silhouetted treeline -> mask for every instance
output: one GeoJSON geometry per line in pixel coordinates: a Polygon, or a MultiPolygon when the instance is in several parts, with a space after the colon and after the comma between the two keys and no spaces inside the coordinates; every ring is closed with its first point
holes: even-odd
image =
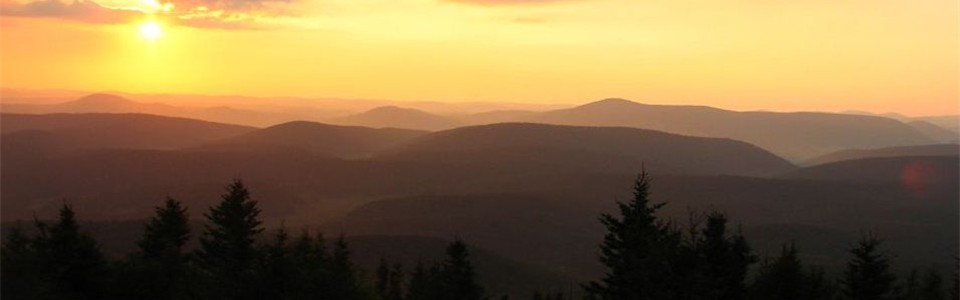
{"type": "MultiPolygon", "coordinates": [[[[650,202],[649,176],[643,171],[635,182],[633,200],[619,203],[619,215],[603,214],[600,219],[608,231],[600,247],[600,260],[608,269],[602,279],[583,285],[589,299],[707,299],[810,300],[827,299],[872,300],[936,300],[949,299],[941,275],[929,270],[922,276],[915,274],[906,279],[898,279],[891,269],[891,256],[882,249],[882,241],[868,234],[849,250],[850,260],[837,280],[828,279],[822,268],[804,265],[798,256],[797,247],[791,243],[784,245],[779,256],[760,259],[752,252],[748,242],[740,233],[728,230],[727,219],[722,213],[711,213],[699,218],[693,217],[689,227],[684,230],[672,222],[659,219],[655,213],[666,204],[650,202]],[[748,275],[748,269],[759,261],[754,277],[748,275]]],[[[954,273],[954,282],[949,295],[950,299],[957,299],[957,275],[954,273]]],[[[550,295],[537,294],[538,299],[549,299],[550,295]]]]}
{"type": "MultiPolygon", "coordinates": [[[[199,248],[188,252],[184,246],[191,237],[187,209],[174,199],[167,199],[146,224],[136,252],[116,262],[105,258],[94,239],[80,230],[70,205],[64,205],[56,223],[34,222],[36,233],[31,235],[18,226],[11,229],[5,237],[0,258],[2,299],[282,299],[469,300],[492,299],[479,284],[466,243],[458,239],[447,246],[445,259],[435,262],[420,262],[408,270],[403,265],[382,260],[369,279],[355,265],[343,236],[329,243],[322,234],[304,231],[292,235],[282,226],[262,243],[256,242],[265,234],[259,217],[260,209],[239,179],[230,184],[220,203],[203,214],[207,222],[199,236],[199,248]]],[[[599,280],[582,285],[587,299],[606,299],[817,300],[933,300],[958,299],[958,273],[953,273],[949,284],[935,271],[915,271],[901,279],[891,270],[892,256],[882,249],[882,240],[868,234],[849,249],[850,258],[841,275],[827,276],[822,268],[803,264],[798,255],[798,247],[792,243],[784,244],[779,256],[759,258],[739,230],[731,230],[724,213],[693,214],[685,228],[657,217],[657,211],[666,204],[650,202],[650,180],[645,172],[637,176],[631,201],[618,202],[619,215],[605,214],[599,218],[608,231],[599,249],[600,262],[608,268],[606,274],[599,280]]],[[[576,298],[573,291],[530,291],[532,299],[555,300],[576,298]]]]}
{"type": "Polygon", "coordinates": [[[12,228],[4,239],[0,263],[3,299],[310,299],[355,299],[384,300],[421,299],[483,299],[483,289],[477,284],[467,245],[458,239],[448,246],[446,260],[429,265],[419,264],[408,281],[404,280],[404,269],[397,263],[378,276],[375,287],[364,280],[351,259],[349,250],[342,235],[329,246],[323,235],[304,232],[293,238],[282,226],[267,243],[257,243],[258,237],[264,230],[259,219],[260,209],[239,180],[229,186],[220,203],[204,214],[207,222],[199,238],[200,247],[189,253],[183,248],[191,236],[186,209],[177,200],[167,199],[156,211],[155,217],[147,223],[136,252],[119,261],[109,261],[101,254],[97,242],[79,229],[70,205],[63,205],[58,219],[53,225],[38,221],[34,221],[38,234],[29,237],[21,227],[12,228]]]}

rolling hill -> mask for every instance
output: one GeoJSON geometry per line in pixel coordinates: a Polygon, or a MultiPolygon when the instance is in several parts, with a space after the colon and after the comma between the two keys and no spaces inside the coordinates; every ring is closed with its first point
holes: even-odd
{"type": "Polygon", "coordinates": [[[954,143],[960,141],[960,133],[939,126],[927,121],[917,120],[919,121],[909,121],[907,124],[925,135],[939,142],[954,143]]]}
{"type": "Polygon", "coordinates": [[[376,158],[384,160],[401,161],[417,161],[455,165],[475,165],[487,168],[528,169],[561,167],[569,169],[614,172],[639,170],[646,164],[650,169],[666,173],[765,175],[786,171],[794,168],[790,163],[762,149],[746,143],[725,139],[690,137],[649,130],[630,128],[579,127],[520,123],[500,123],[500,124],[465,127],[429,134],[385,152],[376,158]]]}
{"type": "Polygon", "coordinates": [[[252,131],[253,127],[217,123],[181,118],[139,114],[49,114],[43,115],[9,114],[5,113],[0,116],[0,131],[4,135],[25,130],[46,132],[56,136],[60,141],[61,146],[78,149],[126,148],[131,149],[176,149],[203,144],[252,131]]]}
{"type": "Polygon", "coordinates": [[[804,165],[810,166],[848,160],[883,157],[923,156],[960,156],[960,145],[956,144],[937,144],[935,145],[909,146],[872,149],[851,149],[839,151],[815,158],[804,163],[804,165]]]}
{"type": "Polygon", "coordinates": [[[232,152],[236,151],[262,153],[300,152],[315,155],[351,158],[366,156],[420,136],[426,133],[421,131],[389,128],[385,129],[377,129],[354,126],[341,126],[299,121],[280,124],[250,132],[234,137],[214,142],[195,148],[197,150],[232,152]]]}
{"type": "Polygon", "coordinates": [[[924,186],[931,183],[935,183],[939,186],[951,183],[955,185],[960,179],[959,171],[960,157],[955,156],[911,156],[877,157],[839,161],[804,168],[786,173],[783,178],[840,181],[862,181],[901,182],[905,185],[915,184],[924,186]]]}
{"type": "Polygon", "coordinates": [[[739,112],[701,106],[647,105],[621,99],[607,99],[571,108],[546,112],[529,119],[530,122],[585,126],[620,126],[641,128],[695,136],[731,138],[754,144],[788,159],[799,160],[839,150],[853,148],[872,148],[896,146],[930,144],[936,142],[899,121],[880,117],[823,113],[811,113],[739,112]]]}
{"type": "Polygon", "coordinates": [[[330,121],[339,124],[379,128],[399,128],[423,130],[430,130],[430,131],[450,129],[458,126],[462,124],[450,118],[425,112],[417,109],[403,108],[395,106],[383,106],[361,113],[330,121]]]}

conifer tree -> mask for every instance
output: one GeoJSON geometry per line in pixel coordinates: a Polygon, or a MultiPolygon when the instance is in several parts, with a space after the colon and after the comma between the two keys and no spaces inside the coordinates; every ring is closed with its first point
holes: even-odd
{"type": "Polygon", "coordinates": [[[386,300],[389,287],[390,277],[390,269],[385,259],[381,257],[377,270],[377,277],[375,285],[376,291],[381,298],[386,300]]]}
{"type": "Polygon", "coordinates": [[[802,264],[798,256],[798,251],[793,243],[783,245],[780,256],[772,260],[768,259],[763,262],[753,285],[751,293],[752,298],[757,300],[768,299],[795,300],[804,299],[804,286],[806,281],[804,277],[802,264]]]}
{"type": "Polygon", "coordinates": [[[18,223],[6,233],[0,253],[0,277],[4,281],[0,286],[0,299],[39,299],[48,298],[47,292],[50,288],[41,276],[37,254],[33,247],[33,240],[27,235],[18,223]]]}
{"type": "Polygon", "coordinates": [[[635,182],[633,199],[628,202],[618,202],[620,214],[619,218],[609,214],[602,214],[601,221],[608,231],[600,247],[600,261],[609,269],[601,281],[590,283],[584,287],[590,298],[601,299],[668,299],[675,298],[674,293],[677,289],[679,275],[674,268],[676,254],[679,247],[679,233],[668,224],[658,220],[655,214],[664,204],[652,204],[649,199],[649,180],[647,172],[641,172],[635,182]]]}
{"type": "Polygon", "coordinates": [[[727,219],[725,215],[716,212],[709,215],[707,219],[707,225],[702,231],[703,240],[695,245],[695,252],[699,254],[698,259],[703,259],[703,270],[696,269],[691,271],[702,273],[699,282],[690,282],[689,285],[703,285],[698,289],[701,293],[697,298],[708,299],[744,299],[746,292],[745,281],[749,265],[755,262],[756,258],[752,254],[745,238],[739,233],[732,236],[727,233],[727,219]]]}
{"type": "Polygon", "coordinates": [[[329,263],[330,279],[331,280],[329,294],[331,299],[356,299],[360,297],[361,291],[355,268],[350,259],[350,253],[343,234],[337,240],[332,251],[331,259],[329,263]]]}
{"type": "Polygon", "coordinates": [[[116,284],[127,288],[119,288],[113,289],[126,298],[151,299],[173,299],[185,297],[188,289],[186,285],[190,282],[186,257],[183,252],[183,248],[189,238],[190,229],[188,222],[187,210],[176,200],[167,198],[163,205],[155,208],[155,216],[146,224],[143,236],[137,242],[138,250],[127,264],[121,266],[118,270],[120,274],[116,284]]]}
{"type": "Polygon", "coordinates": [[[404,295],[403,274],[403,266],[399,263],[395,263],[390,273],[389,278],[389,287],[387,291],[386,298],[388,300],[402,300],[404,295]]]}
{"type": "Polygon", "coordinates": [[[865,236],[849,251],[853,256],[848,263],[841,282],[843,295],[848,299],[855,300],[884,300],[893,298],[895,277],[890,270],[890,258],[879,250],[883,241],[871,236],[865,236]]]}
{"type": "Polygon", "coordinates": [[[439,289],[440,285],[437,283],[438,269],[436,266],[428,268],[423,262],[418,262],[414,269],[409,282],[406,299],[411,300],[430,300],[439,299],[439,289]]]}
{"type": "Polygon", "coordinates": [[[483,290],[476,281],[476,275],[472,264],[469,259],[469,251],[466,244],[459,239],[457,239],[446,248],[446,258],[443,262],[441,267],[439,276],[441,281],[441,291],[443,299],[478,300],[483,298],[483,290]]]}
{"type": "Polygon", "coordinates": [[[222,201],[216,206],[211,208],[205,216],[209,222],[205,227],[205,231],[200,239],[200,248],[197,254],[199,265],[209,280],[210,293],[207,298],[226,299],[252,299],[256,294],[251,290],[254,285],[254,279],[253,268],[258,260],[259,252],[254,243],[257,235],[262,231],[258,217],[260,212],[256,201],[251,200],[249,193],[240,180],[235,180],[227,189],[226,193],[222,195],[222,201]]]}
{"type": "Polygon", "coordinates": [[[66,299],[100,299],[105,297],[106,262],[95,240],[85,233],[81,232],[75,218],[74,210],[68,205],[64,204],[59,213],[59,221],[52,226],[48,226],[44,223],[36,221],[40,234],[32,243],[37,255],[37,268],[43,272],[42,279],[50,285],[50,292],[52,297],[66,299]]]}
{"type": "Polygon", "coordinates": [[[291,248],[288,242],[289,236],[285,228],[281,225],[274,236],[272,243],[264,247],[265,254],[261,263],[258,269],[258,274],[259,297],[265,299],[293,299],[300,287],[300,278],[298,270],[300,266],[297,265],[292,254],[291,248]]]}

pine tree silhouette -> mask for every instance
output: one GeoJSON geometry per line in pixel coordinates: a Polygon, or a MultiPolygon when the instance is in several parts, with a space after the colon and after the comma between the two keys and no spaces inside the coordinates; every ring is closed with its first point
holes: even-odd
{"type": "Polygon", "coordinates": [[[395,263],[392,268],[389,275],[389,287],[385,299],[390,300],[402,300],[404,293],[404,279],[403,268],[400,263],[395,263]]]}
{"type": "Polygon", "coordinates": [[[331,299],[358,299],[361,294],[360,284],[356,272],[355,267],[350,259],[350,252],[344,237],[342,234],[337,240],[332,251],[332,256],[329,265],[331,277],[330,290],[327,292],[331,299]]]}
{"type": "Polygon", "coordinates": [[[680,243],[680,234],[667,223],[658,220],[655,214],[664,204],[651,204],[649,198],[649,180],[647,172],[641,172],[635,182],[633,199],[628,202],[618,202],[620,214],[619,218],[609,214],[603,214],[600,219],[607,231],[600,249],[600,261],[609,269],[600,282],[591,282],[585,286],[588,297],[595,299],[670,299],[675,297],[674,293],[677,289],[679,275],[674,267],[680,243]]]}
{"type": "Polygon", "coordinates": [[[878,300],[893,299],[895,277],[890,271],[890,258],[885,254],[880,252],[881,240],[871,236],[864,236],[850,252],[853,256],[848,263],[841,282],[843,295],[848,299],[855,300],[878,300]]]}
{"type": "Polygon", "coordinates": [[[714,212],[707,217],[707,226],[700,232],[703,239],[700,243],[696,243],[696,251],[704,262],[704,268],[700,270],[691,270],[703,274],[698,277],[704,279],[690,283],[702,285],[699,290],[703,293],[696,298],[725,300],[742,299],[746,296],[745,281],[749,265],[756,262],[756,257],[752,255],[749,245],[741,234],[731,235],[727,233],[727,217],[721,213],[714,212]]]}
{"type": "Polygon", "coordinates": [[[0,254],[0,277],[4,281],[0,286],[0,299],[39,299],[50,298],[51,288],[48,283],[42,276],[39,259],[33,247],[34,241],[24,231],[19,223],[6,232],[0,254]]]}
{"type": "Polygon", "coordinates": [[[155,215],[146,225],[143,235],[137,243],[139,251],[135,253],[127,266],[131,270],[125,270],[126,275],[119,279],[120,285],[128,287],[127,292],[134,292],[125,297],[134,297],[140,299],[175,299],[185,297],[188,292],[188,271],[187,259],[183,252],[183,248],[190,236],[190,230],[188,222],[187,210],[176,200],[167,198],[163,205],[155,208],[155,215]]]}
{"type": "Polygon", "coordinates": [[[439,276],[441,281],[441,298],[446,299],[477,300],[483,298],[483,288],[476,283],[476,276],[473,265],[469,260],[469,252],[466,244],[458,238],[447,247],[446,252],[446,258],[443,262],[441,267],[439,276]]]}
{"type": "Polygon", "coordinates": [[[256,295],[253,290],[255,276],[253,268],[258,259],[259,254],[254,243],[257,236],[263,230],[258,219],[260,210],[257,206],[257,202],[250,199],[249,193],[240,180],[235,180],[227,189],[226,193],[222,195],[222,200],[217,206],[210,208],[209,212],[204,215],[209,222],[205,227],[205,231],[200,239],[200,248],[197,254],[199,265],[209,280],[210,293],[209,298],[222,299],[253,299],[256,295]]]}
{"type": "Polygon", "coordinates": [[[748,289],[748,298],[760,300],[773,299],[781,299],[788,300],[793,299],[816,300],[823,300],[834,299],[835,293],[835,287],[826,277],[822,267],[805,267],[799,257],[797,248],[792,242],[782,246],[781,253],[777,258],[764,260],[753,283],[748,289]]]}
{"type": "Polygon", "coordinates": [[[439,269],[435,267],[428,268],[423,262],[418,262],[414,269],[409,282],[406,299],[411,300],[426,300],[443,299],[439,297],[439,287],[438,278],[439,269]]]}
{"type": "Polygon", "coordinates": [[[36,221],[40,236],[34,239],[33,247],[36,251],[38,262],[36,267],[43,271],[42,280],[47,281],[51,288],[50,295],[55,298],[70,299],[100,299],[106,296],[105,280],[106,274],[106,262],[95,240],[85,233],[81,232],[75,218],[74,210],[68,205],[64,204],[60,210],[58,222],[52,226],[48,226],[44,223],[36,221]]]}

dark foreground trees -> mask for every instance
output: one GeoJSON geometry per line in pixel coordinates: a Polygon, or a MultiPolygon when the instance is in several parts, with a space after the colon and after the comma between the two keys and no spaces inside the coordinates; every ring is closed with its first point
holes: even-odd
{"type": "Polygon", "coordinates": [[[588,283],[584,286],[588,299],[615,299],[619,300],[648,299],[688,299],[827,300],[942,299],[946,291],[939,274],[931,271],[908,292],[904,292],[902,285],[892,273],[890,256],[883,252],[880,240],[869,236],[860,241],[850,250],[851,258],[841,278],[836,281],[829,278],[821,267],[804,266],[798,255],[797,247],[791,243],[784,245],[779,257],[763,259],[750,282],[748,267],[757,261],[744,237],[738,233],[728,233],[726,216],[719,213],[706,214],[706,222],[693,221],[686,230],[681,230],[671,222],[659,219],[655,214],[665,204],[650,202],[650,179],[646,173],[641,173],[635,182],[632,200],[618,203],[619,215],[603,214],[600,219],[608,231],[600,246],[599,259],[608,270],[601,280],[588,283]]]}
{"type": "MultiPolygon", "coordinates": [[[[156,215],[146,224],[136,252],[119,261],[107,261],[94,240],[80,230],[71,207],[64,204],[57,221],[51,224],[37,221],[31,233],[17,226],[5,235],[0,256],[0,298],[7,299],[272,299],[467,300],[490,299],[479,284],[468,246],[458,239],[448,246],[444,260],[418,263],[411,271],[384,260],[374,274],[364,274],[353,264],[350,251],[343,236],[328,244],[324,236],[305,231],[292,235],[284,228],[265,234],[259,219],[260,210],[241,181],[231,183],[220,202],[204,215],[207,221],[196,250],[188,251],[191,236],[187,208],[171,198],[155,209],[156,215]]],[[[650,202],[650,178],[642,172],[635,181],[633,199],[618,204],[619,215],[604,214],[600,221],[609,229],[600,247],[600,261],[609,269],[601,279],[584,285],[587,299],[705,299],[716,300],[755,299],[854,300],[865,299],[928,300],[957,299],[957,273],[950,283],[934,271],[916,272],[900,281],[893,274],[891,256],[885,253],[880,240],[869,235],[851,247],[849,264],[835,281],[820,268],[804,265],[794,244],[785,244],[779,256],[766,258],[754,269],[749,269],[758,261],[740,230],[731,230],[726,216],[720,213],[692,214],[690,225],[682,230],[672,222],[659,219],[655,213],[665,204],[650,202]]],[[[574,299],[571,294],[530,292],[535,299],[574,299]]]]}
{"type": "Polygon", "coordinates": [[[263,231],[259,217],[260,210],[241,181],[233,181],[219,203],[204,215],[208,221],[200,239],[199,248],[192,252],[185,251],[190,234],[187,210],[176,200],[168,199],[155,210],[156,214],[145,226],[143,235],[137,242],[138,250],[122,261],[108,262],[100,252],[97,243],[88,235],[81,232],[70,206],[64,204],[57,222],[51,225],[36,221],[36,234],[27,234],[22,227],[15,227],[6,234],[0,256],[1,298],[5,300],[36,299],[342,299],[396,300],[409,299],[460,299],[471,300],[483,298],[483,290],[476,282],[476,275],[470,262],[466,244],[458,240],[450,244],[447,250],[447,258],[422,275],[428,279],[417,278],[405,283],[402,267],[395,265],[388,273],[386,289],[379,293],[363,279],[351,259],[349,249],[343,235],[328,247],[322,235],[313,235],[305,231],[293,239],[282,226],[265,244],[258,242],[263,231]]]}
{"type": "Polygon", "coordinates": [[[730,234],[727,229],[727,219],[723,214],[713,213],[706,216],[706,225],[702,228],[697,224],[691,224],[688,234],[683,234],[674,224],[658,219],[655,212],[665,204],[650,202],[649,177],[644,171],[636,178],[632,201],[618,203],[620,216],[605,214],[601,216],[601,222],[609,229],[600,248],[600,260],[609,270],[601,281],[591,282],[584,287],[590,299],[743,299],[746,294],[745,280],[749,265],[757,261],[745,239],[741,234],[730,234]]]}

